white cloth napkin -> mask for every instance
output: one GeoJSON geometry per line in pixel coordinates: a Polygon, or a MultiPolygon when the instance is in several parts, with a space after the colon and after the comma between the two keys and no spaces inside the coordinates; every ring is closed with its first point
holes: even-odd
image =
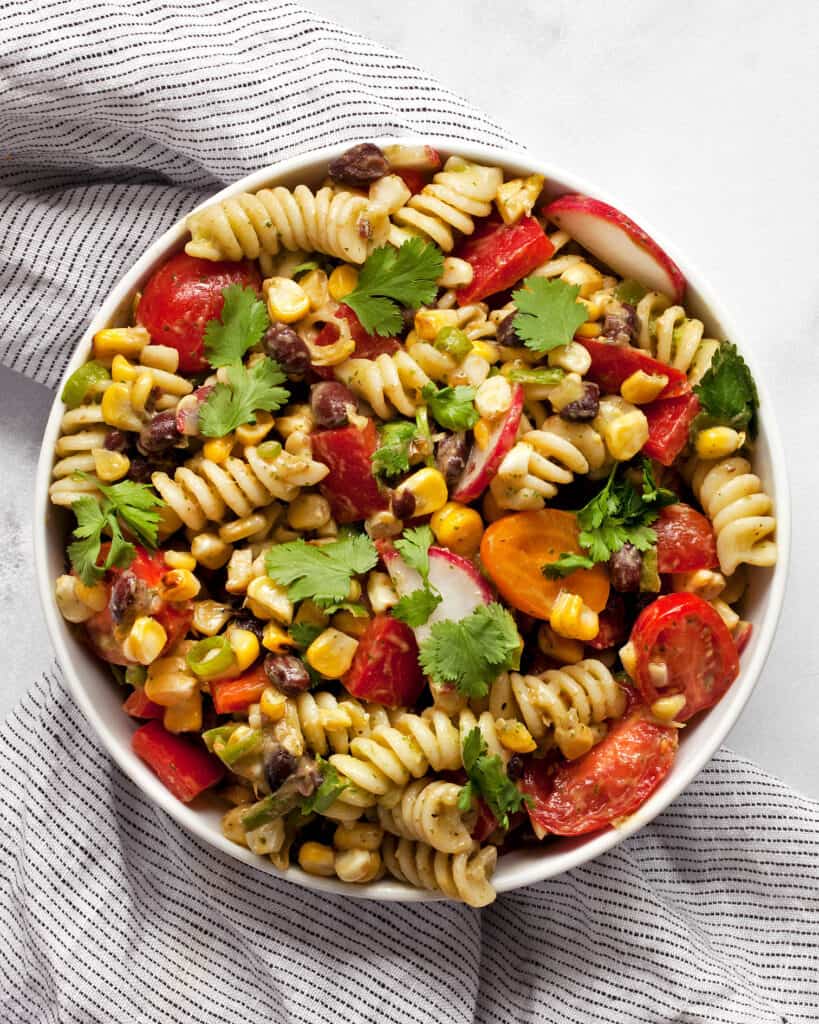
{"type": "MultiPolygon", "coordinates": [[[[652,1022],[774,1023],[819,1020],[819,806],[724,750],[661,818],[597,861],[547,883],[504,896],[482,913],[453,903],[379,904],[319,895],[260,873],[196,842],[147,801],[110,761],[64,688],[56,666],[31,692],[0,730],[0,1018],[4,1023],[207,1024],[214,1022],[482,1022],[652,1022]]],[[[257,167],[326,142],[411,132],[504,144],[503,131],[400,57],[293,4],[243,0],[117,4],[82,0],[22,1],[0,4],[0,351],[4,363],[52,387],[95,307],[148,243],[201,198],[257,167]]]]}

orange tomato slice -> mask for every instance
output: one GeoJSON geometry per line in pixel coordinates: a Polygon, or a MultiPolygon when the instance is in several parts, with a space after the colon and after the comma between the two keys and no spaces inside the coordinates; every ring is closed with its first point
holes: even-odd
{"type": "Polygon", "coordinates": [[[590,569],[577,570],[562,579],[547,579],[542,572],[542,566],[556,561],[563,552],[583,554],[578,541],[578,528],[575,514],[563,511],[547,509],[538,511],[521,512],[504,517],[489,526],[483,537],[480,551],[483,567],[506,602],[513,607],[536,618],[548,620],[554,602],[561,590],[578,594],[591,609],[599,613],[606,607],[609,591],[609,577],[605,565],[599,564],[590,569]]]}

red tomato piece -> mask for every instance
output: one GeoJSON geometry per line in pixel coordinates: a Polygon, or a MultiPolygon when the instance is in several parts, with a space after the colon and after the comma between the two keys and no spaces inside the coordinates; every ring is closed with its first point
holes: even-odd
{"type": "Polygon", "coordinates": [[[627,637],[626,611],[623,599],[616,591],[610,590],[606,606],[599,615],[599,633],[590,641],[586,644],[596,650],[602,650],[621,645],[627,637]]]}
{"type": "Polygon", "coordinates": [[[554,253],[554,248],[538,221],[531,217],[524,217],[514,225],[508,226],[494,219],[489,221],[472,236],[465,239],[455,251],[454,255],[471,263],[474,273],[472,282],[457,291],[457,302],[461,307],[511,287],[547,260],[554,253]]]}
{"type": "Polygon", "coordinates": [[[224,767],[217,757],[211,754],[199,743],[167,731],[159,720],[149,722],[137,729],[132,738],[132,749],[155,773],[170,792],[183,802],[188,803],[202,792],[218,783],[224,777],[224,767]]]}
{"type": "Polygon", "coordinates": [[[363,519],[370,515],[387,507],[387,500],[380,490],[373,475],[371,458],[378,444],[375,423],[370,419],[362,430],[352,424],[346,427],[318,432],[312,435],[312,452],[315,459],[329,467],[330,472],[321,483],[321,490],[330,503],[335,520],[339,523],[348,523],[363,519]]]}
{"type": "Polygon", "coordinates": [[[633,813],[646,801],[666,776],[672,766],[678,744],[677,729],[653,722],[647,715],[646,708],[638,707],[615,724],[606,737],[586,754],[576,760],[560,763],[553,771],[543,760],[529,759],[520,784],[521,791],[530,795],[533,803],[527,808],[534,831],[540,839],[549,834],[576,836],[600,830],[615,821],[633,813]]]}
{"type": "Polygon", "coordinates": [[[750,641],[753,631],[753,624],[746,621],[741,621],[734,630],[734,640],[737,650],[738,656],[741,656],[750,641]]]}
{"type": "Polygon", "coordinates": [[[651,525],[657,536],[658,568],[659,573],[676,573],[715,568],[718,564],[715,534],[712,525],[706,516],[684,503],[677,503],[661,509],[658,519],[651,525]]]}
{"type": "Polygon", "coordinates": [[[688,593],[662,595],[643,610],[635,622],[630,636],[636,655],[635,683],[643,699],[649,706],[660,697],[681,694],[686,695],[686,704],[676,718],[684,722],[698,712],[716,704],[739,675],[739,662],[737,650],[730,632],[714,608],[701,597],[688,593]]]}
{"type": "Polygon", "coordinates": [[[691,393],[660,399],[641,407],[648,421],[649,436],[643,447],[642,452],[666,466],[670,466],[687,444],[691,424],[701,409],[696,394],[691,393]]]}
{"type": "Polygon", "coordinates": [[[262,664],[258,664],[235,679],[212,680],[209,685],[215,711],[219,714],[228,714],[247,710],[250,705],[258,702],[264,690],[270,684],[262,664]]]}
{"type": "Polygon", "coordinates": [[[497,827],[498,822],[495,816],[483,798],[478,798],[476,805],[477,817],[471,833],[471,838],[479,842],[483,842],[494,832],[497,827]]]}
{"type": "Polygon", "coordinates": [[[251,262],[216,262],[192,257],[179,251],[155,271],[145,286],[137,311],[137,322],[148,330],[154,343],[174,347],[180,354],[179,369],[184,373],[194,373],[209,368],[204,356],[203,337],[206,322],[221,315],[224,302],[222,290],[231,284],[250,285],[258,292],[261,284],[260,275],[251,262]]]}
{"type": "Polygon", "coordinates": [[[604,394],[619,394],[622,383],[636,372],[641,370],[647,374],[668,376],[668,383],[661,394],[663,398],[688,393],[690,386],[685,373],[655,359],[642,350],[626,345],[586,338],[575,337],[587,350],[591,357],[591,366],[586,376],[591,381],[598,384],[604,394]]]}
{"type": "Polygon", "coordinates": [[[392,171],[402,179],[413,195],[417,194],[423,190],[429,180],[429,175],[419,170],[410,168],[403,168],[392,171]]]}
{"type": "Polygon", "coordinates": [[[142,688],[135,688],[122,705],[125,712],[132,717],[142,719],[161,719],[164,714],[164,708],[149,699],[142,688]]]}
{"type": "Polygon", "coordinates": [[[387,615],[376,615],[360,639],[351,667],[342,681],[345,687],[353,696],[393,707],[410,707],[417,700],[424,686],[424,680],[418,660],[418,647],[413,631],[408,625],[387,615]]]}

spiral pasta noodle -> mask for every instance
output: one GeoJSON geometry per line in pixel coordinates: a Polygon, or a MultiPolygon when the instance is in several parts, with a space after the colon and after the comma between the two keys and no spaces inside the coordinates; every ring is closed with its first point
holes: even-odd
{"type": "Polygon", "coordinates": [[[693,491],[711,521],[716,535],[718,559],[722,573],[730,577],[741,563],[764,567],[772,566],[776,562],[777,546],[772,537],[776,527],[772,500],[764,491],[759,477],[754,474],[748,460],[737,455],[716,461],[696,460],[691,481],[693,491]]]}
{"type": "Polygon", "coordinates": [[[411,355],[403,349],[391,355],[384,353],[373,359],[349,359],[335,367],[335,374],[352,392],[366,401],[377,415],[384,419],[392,419],[395,410],[406,416],[413,416],[420,402],[420,391],[431,380],[411,355]]]}
{"type": "Polygon", "coordinates": [[[472,840],[457,804],[462,787],[452,782],[424,778],[410,783],[402,792],[400,800],[391,807],[379,806],[379,823],[385,831],[410,839],[423,841],[436,850],[451,854],[466,852],[472,847],[472,840]]]}
{"type": "Polygon", "coordinates": [[[640,328],[637,342],[639,347],[651,353],[656,359],[686,373],[692,384],[698,383],[707,371],[720,343],[714,339],[703,338],[704,326],[700,320],[688,317],[680,305],[669,305],[667,297],[655,292],[650,292],[637,303],[636,312],[640,328]]]}
{"type": "Polygon", "coordinates": [[[495,892],[490,880],[497,862],[497,849],[493,846],[478,847],[476,842],[470,851],[452,855],[435,850],[427,844],[386,835],[382,848],[383,863],[390,875],[401,881],[407,882],[416,887],[442,893],[453,899],[459,899],[473,907],[479,908],[487,905],[495,899],[495,892]]]}
{"type": "Polygon", "coordinates": [[[315,193],[304,185],[299,185],[292,191],[281,186],[224,200],[191,214],[186,221],[192,237],[184,249],[189,255],[210,260],[237,260],[275,255],[281,247],[290,250],[316,251],[361,265],[373,248],[386,243],[389,227],[387,215],[380,207],[371,205],[365,197],[327,187],[315,193]]]}
{"type": "Polygon", "coordinates": [[[49,488],[50,499],[54,505],[70,508],[73,502],[84,496],[100,496],[95,481],[74,478],[74,474],[81,472],[92,474],[96,471],[93,451],[104,447],[111,430],[104,422],[100,404],[88,404],[68,411],[63,415],[60,426],[60,435],[54,449],[58,458],[52,470],[53,481],[49,488]]]}
{"type": "Polygon", "coordinates": [[[354,737],[368,733],[369,727],[369,716],[363,705],[353,698],[346,698],[340,701],[329,691],[300,693],[293,701],[302,735],[307,747],[314,753],[325,756],[331,751],[337,754],[347,754],[354,737]]]}

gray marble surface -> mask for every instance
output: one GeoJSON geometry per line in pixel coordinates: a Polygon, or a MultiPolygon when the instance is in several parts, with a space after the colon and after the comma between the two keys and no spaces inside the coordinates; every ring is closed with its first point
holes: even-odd
{"type": "MultiPolygon", "coordinates": [[[[639,210],[695,262],[728,305],[767,377],[787,449],[793,496],[794,555],[785,610],[769,663],[728,744],[811,796],[819,798],[819,760],[816,755],[819,714],[819,632],[816,609],[817,544],[815,526],[819,487],[816,464],[819,303],[816,271],[819,159],[816,130],[818,5],[692,0],[684,4],[587,0],[583,4],[521,0],[517,3],[418,0],[401,6],[377,0],[312,0],[312,8],[400,51],[493,116],[534,153],[596,181],[639,210]]],[[[0,691],[0,715],[5,714],[52,657],[31,572],[31,525],[34,465],[50,399],[46,389],[0,370],[0,512],[6,556],[0,559],[0,619],[3,623],[5,684],[0,691]]]]}

